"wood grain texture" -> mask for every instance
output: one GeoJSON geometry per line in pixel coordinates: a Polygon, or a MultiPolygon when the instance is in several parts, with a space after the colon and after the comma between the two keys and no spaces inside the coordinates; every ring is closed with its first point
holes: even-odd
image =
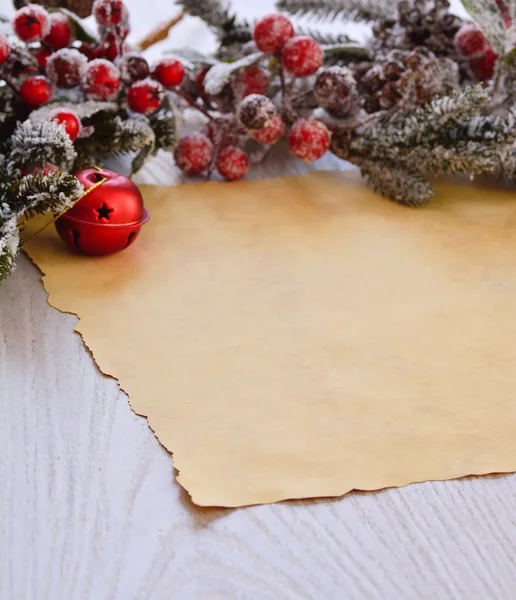
{"type": "MultiPolygon", "coordinates": [[[[16,272],[0,289],[0,600],[379,600],[514,599],[516,586],[516,476],[497,476],[440,483],[424,483],[378,493],[357,493],[336,501],[293,502],[238,510],[199,510],[175,482],[171,460],[151,433],[144,419],[135,416],[115,382],[100,375],[79,336],[72,332],[77,319],[50,308],[36,268],[23,256],[16,272]]],[[[169,155],[161,155],[139,176],[142,183],[173,183],[178,177],[169,155]]],[[[298,172],[306,169],[275,154],[254,175],[267,176],[298,172]]],[[[142,31],[148,30],[143,3],[132,0],[142,31]]],[[[319,166],[334,167],[337,159],[331,159],[319,166]]]]}

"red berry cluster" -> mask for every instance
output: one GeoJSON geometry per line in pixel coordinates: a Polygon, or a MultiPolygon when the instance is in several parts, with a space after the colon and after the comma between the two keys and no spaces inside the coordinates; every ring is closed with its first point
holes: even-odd
{"type": "Polygon", "coordinates": [[[458,55],[466,60],[473,77],[478,81],[485,81],[493,78],[499,56],[481,29],[475,23],[467,23],[458,31],[455,37],[455,45],[458,55]]]}
{"type": "MultiPolygon", "coordinates": [[[[176,165],[187,174],[194,175],[212,171],[215,167],[221,176],[228,180],[240,179],[246,175],[251,162],[247,143],[253,140],[266,147],[274,145],[284,137],[288,126],[293,125],[287,140],[292,154],[307,162],[312,162],[323,156],[329,149],[331,134],[325,124],[315,119],[301,118],[288,102],[286,84],[283,90],[283,98],[278,107],[267,95],[270,86],[271,74],[258,64],[242,69],[234,75],[230,92],[226,89],[221,93],[222,98],[213,98],[206,94],[204,83],[210,67],[203,67],[190,81],[189,87],[197,86],[200,99],[208,109],[207,115],[210,120],[204,134],[187,135],[181,139],[175,150],[176,165]],[[224,118],[212,118],[210,111],[213,107],[227,114],[224,118]]],[[[256,22],[253,33],[254,42],[260,51],[276,58],[283,72],[282,77],[305,78],[315,74],[323,65],[324,53],[319,43],[308,36],[296,36],[294,26],[288,18],[281,14],[271,14],[256,22]]]]}
{"type": "MultiPolygon", "coordinates": [[[[42,6],[30,4],[20,9],[15,13],[12,23],[13,31],[20,40],[26,44],[24,48],[12,45],[6,35],[0,33],[0,79],[5,81],[29,109],[36,109],[49,102],[56,94],[61,97],[65,91],[75,89],[87,100],[106,101],[124,101],[120,93],[125,88],[128,106],[132,111],[148,115],[158,110],[161,106],[164,95],[164,88],[171,89],[181,84],[185,74],[184,66],[177,60],[165,59],[158,62],[152,72],[147,62],[142,56],[126,51],[125,39],[129,32],[127,8],[122,0],[94,0],[93,13],[99,27],[100,37],[97,44],[76,43],[73,23],[66,14],[57,12],[51,14],[42,6]],[[12,69],[16,62],[23,64],[23,69],[12,69]]],[[[74,140],[81,130],[70,124],[69,114],[66,129],[74,140]]]]}

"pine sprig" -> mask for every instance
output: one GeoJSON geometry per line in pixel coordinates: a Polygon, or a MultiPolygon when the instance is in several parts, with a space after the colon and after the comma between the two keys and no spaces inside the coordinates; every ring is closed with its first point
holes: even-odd
{"type": "Polygon", "coordinates": [[[370,22],[370,21],[386,19],[392,17],[395,8],[393,0],[278,0],[277,5],[278,10],[286,12],[292,15],[302,16],[305,15],[321,19],[333,20],[338,17],[349,20],[370,22]]]}
{"type": "Polygon", "coordinates": [[[0,217],[0,282],[5,279],[12,269],[19,244],[19,231],[17,225],[17,217],[12,215],[8,216],[0,217]]]}
{"type": "Polygon", "coordinates": [[[38,166],[44,167],[48,162],[65,170],[71,166],[76,157],[76,153],[73,144],[63,126],[52,121],[33,122],[29,120],[17,125],[11,140],[11,151],[7,167],[21,168],[25,165],[38,166]]]}
{"type": "Polygon", "coordinates": [[[403,111],[382,119],[359,133],[337,132],[333,140],[333,150],[337,155],[358,165],[373,188],[391,199],[412,206],[423,204],[431,198],[431,188],[426,178],[427,174],[461,174],[476,175],[514,173],[516,162],[509,151],[516,139],[515,119],[511,111],[506,117],[490,115],[488,109],[488,92],[480,86],[471,86],[446,97],[437,99],[422,108],[411,111],[403,111]]]}
{"type": "Polygon", "coordinates": [[[31,214],[44,214],[48,212],[59,214],[68,208],[84,194],[84,189],[76,177],[70,174],[57,171],[46,174],[36,174],[25,176],[13,192],[13,197],[10,208],[19,214],[27,212],[31,214]]]}
{"type": "Polygon", "coordinates": [[[221,34],[227,29],[229,24],[236,22],[236,17],[229,10],[227,3],[220,0],[179,0],[178,4],[192,16],[199,17],[207,24],[221,34]]]}
{"type": "Polygon", "coordinates": [[[361,173],[373,190],[384,195],[388,198],[403,205],[415,207],[424,205],[428,203],[435,193],[425,177],[416,171],[412,171],[404,169],[400,169],[393,165],[366,160],[361,163],[360,167],[361,173]]]}

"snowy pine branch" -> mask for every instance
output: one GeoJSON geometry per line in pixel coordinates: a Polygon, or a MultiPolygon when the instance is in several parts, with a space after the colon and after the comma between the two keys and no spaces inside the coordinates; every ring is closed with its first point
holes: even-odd
{"type": "Polygon", "coordinates": [[[390,199],[406,206],[421,206],[429,202],[435,193],[425,177],[416,171],[410,171],[398,168],[394,165],[366,160],[360,164],[361,173],[373,190],[384,195],[390,199]]]}
{"type": "Polygon", "coordinates": [[[234,21],[235,17],[229,12],[228,3],[221,0],[179,0],[178,4],[184,8],[190,15],[201,18],[207,24],[217,31],[222,32],[229,22],[234,21]]]}
{"type": "Polygon", "coordinates": [[[18,215],[26,212],[33,214],[44,214],[48,212],[59,214],[74,204],[84,193],[84,189],[76,177],[70,174],[57,171],[46,174],[35,174],[25,176],[14,191],[11,207],[18,215]]]}
{"type": "Polygon", "coordinates": [[[278,10],[286,12],[293,15],[305,15],[332,20],[338,17],[356,21],[369,21],[385,19],[392,17],[396,7],[395,0],[278,0],[277,5],[278,10]]]}
{"type": "Polygon", "coordinates": [[[11,272],[18,249],[19,245],[19,231],[17,225],[17,219],[15,216],[5,217],[0,217],[0,283],[11,272]]]}
{"type": "Polygon", "coordinates": [[[11,151],[8,161],[7,167],[21,168],[25,165],[36,166],[43,166],[50,163],[63,169],[69,168],[75,159],[76,155],[73,144],[62,125],[52,121],[46,121],[35,123],[29,120],[18,124],[11,140],[11,151]]]}

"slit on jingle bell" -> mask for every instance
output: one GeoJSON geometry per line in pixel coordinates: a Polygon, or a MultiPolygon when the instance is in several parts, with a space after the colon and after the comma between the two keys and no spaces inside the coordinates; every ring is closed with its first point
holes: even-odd
{"type": "Polygon", "coordinates": [[[73,242],[74,246],[78,249],[80,249],[79,241],[80,235],[80,231],[76,229],[73,229],[72,232],[73,238],[73,242]]]}

